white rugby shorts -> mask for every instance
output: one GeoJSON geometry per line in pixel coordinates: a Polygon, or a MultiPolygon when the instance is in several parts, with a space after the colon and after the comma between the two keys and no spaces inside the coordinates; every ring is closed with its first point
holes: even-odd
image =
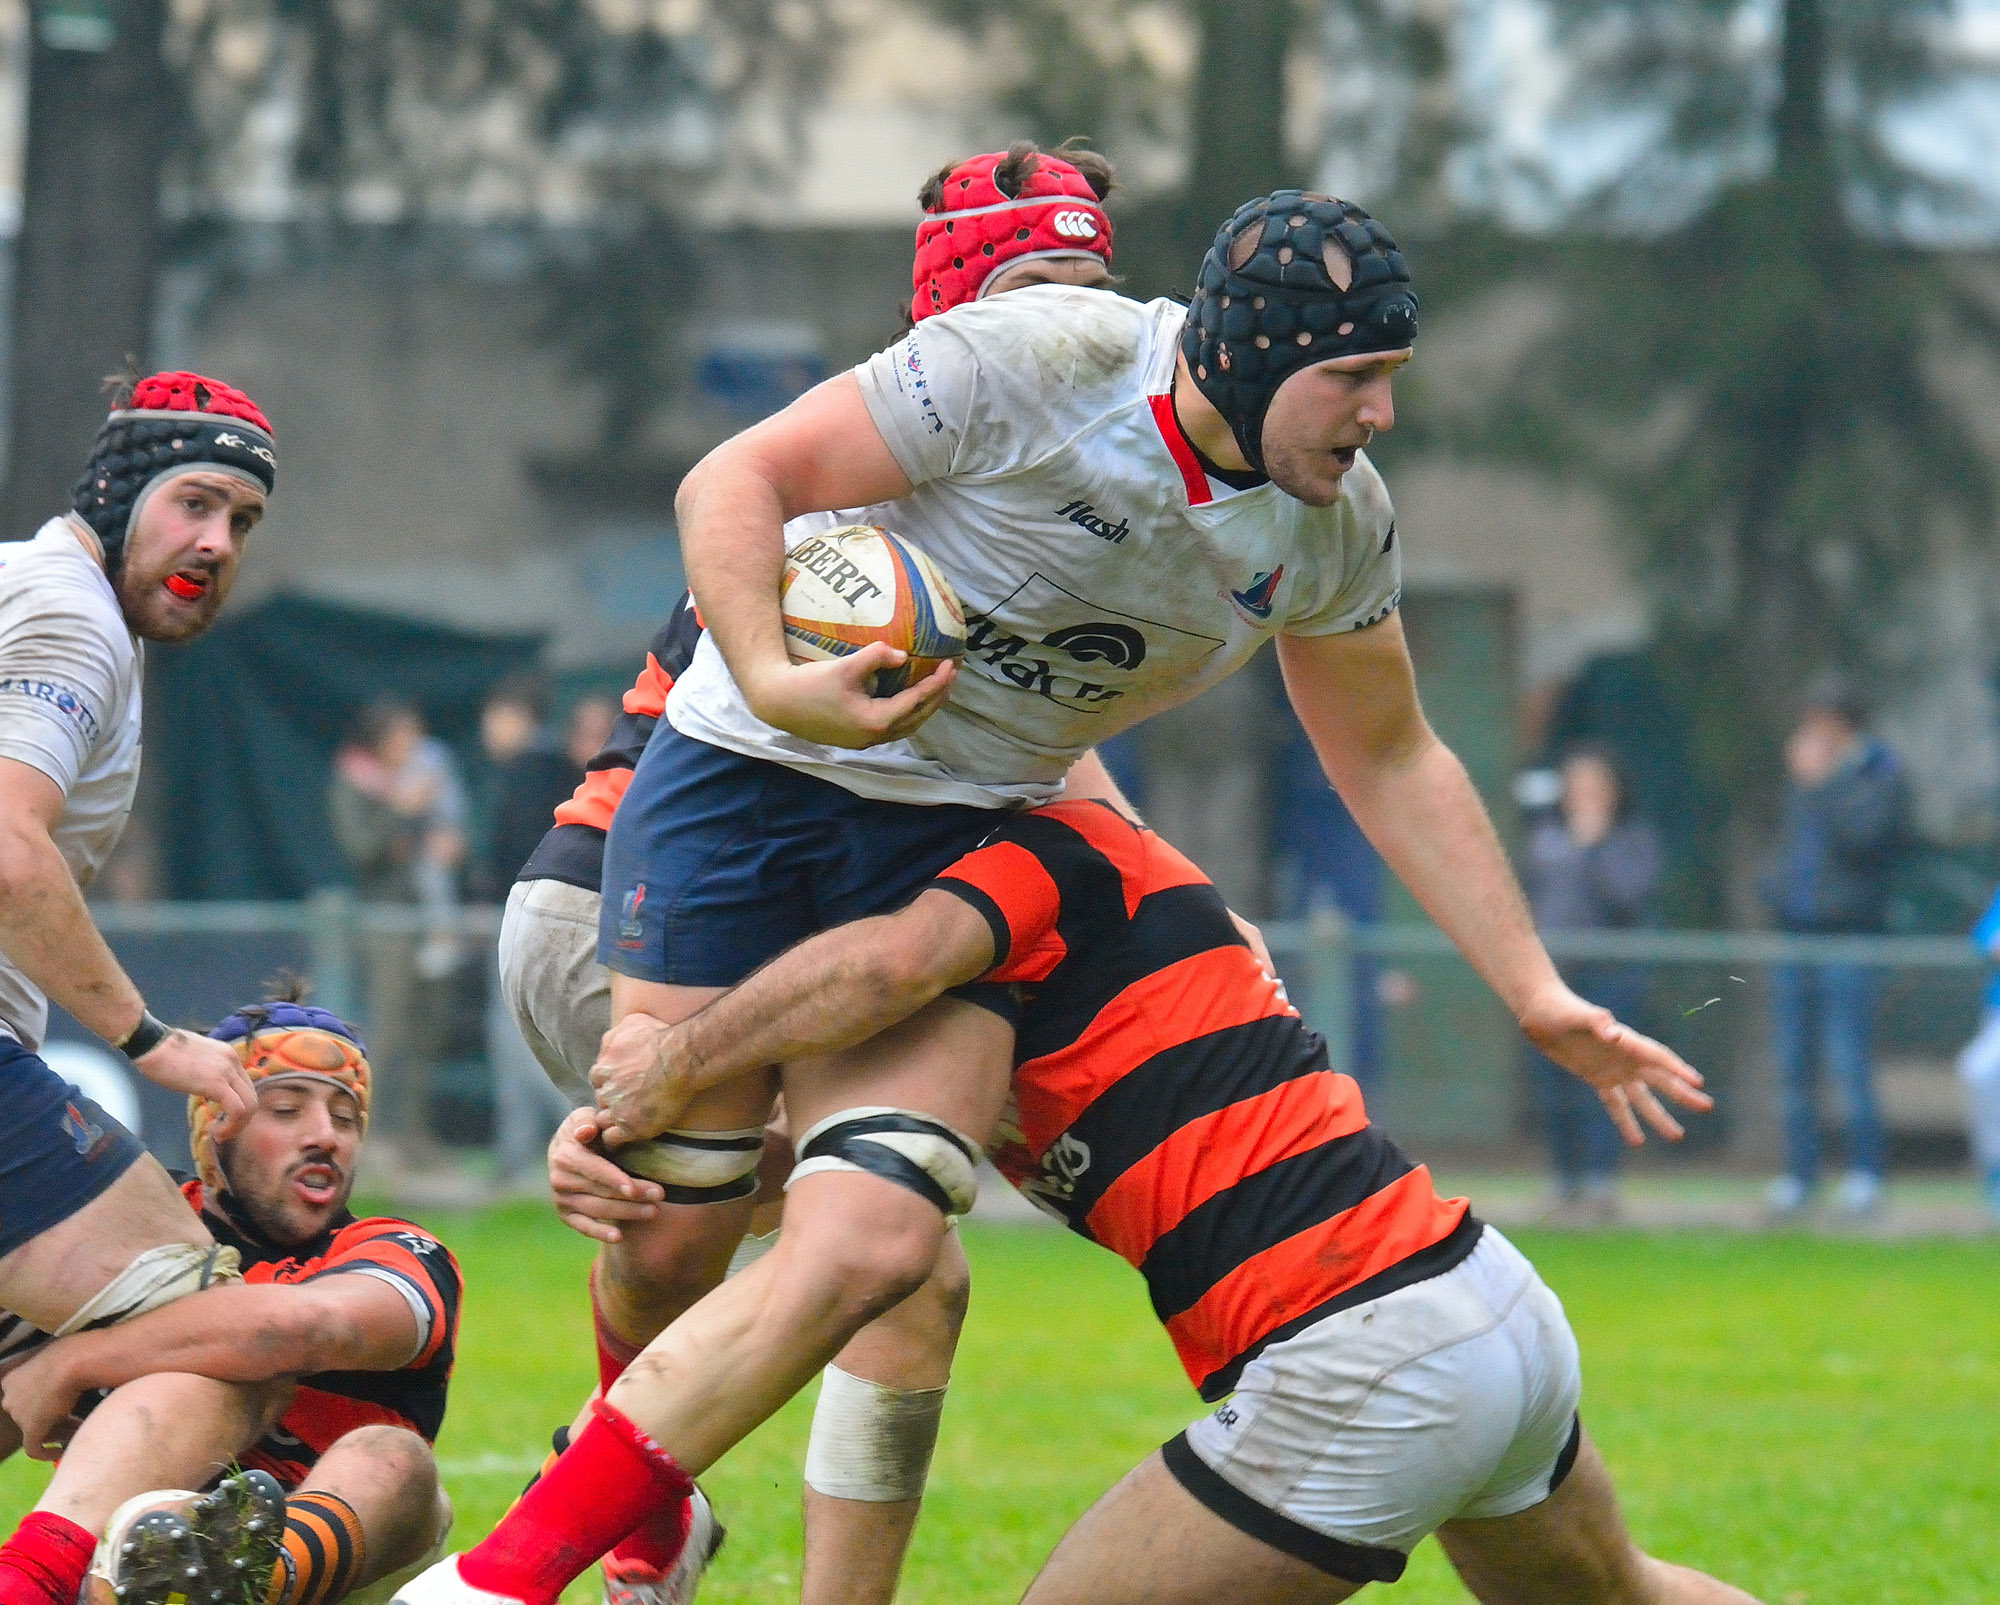
{"type": "Polygon", "coordinates": [[[1445,1273],[1327,1317],[1251,1359],[1230,1399],[1164,1448],[1167,1466],[1189,1492],[1230,1524],[1345,1581],[1395,1581],[1416,1543],[1450,1519],[1510,1516],[1542,1502],[1567,1475],[1579,1445],[1579,1351],[1559,1301],[1521,1252],[1489,1225],[1470,1256],[1445,1273]]]}
{"type": "Polygon", "coordinates": [[[526,1043],[553,1083],[576,1108],[595,1104],[588,1073],[611,1021],[609,972],[596,961],[601,895],[556,879],[517,882],[509,892],[497,945],[502,996],[526,1043]]]}

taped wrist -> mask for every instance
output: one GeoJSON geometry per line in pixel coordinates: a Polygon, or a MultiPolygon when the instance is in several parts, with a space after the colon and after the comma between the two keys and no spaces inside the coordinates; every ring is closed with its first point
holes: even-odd
{"type": "Polygon", "coordinates": [[[947,1389],[900,1390],[858,1378],[834,1365],[827,1365],[815,1411],[805,1462],[805,1481],[814,1490],[829,1497],[866,1502],[896,1502],[922,1499],[938,1432],[947,1389]]]}
{"type": "Polygon", "coordinates": [[[162,1044],[171,1033],[171,1029],[149,1011],[142,1008],[140,1020],[124,1038],[114,1045],[130,1061],[135,1062],[162,1044]]]}

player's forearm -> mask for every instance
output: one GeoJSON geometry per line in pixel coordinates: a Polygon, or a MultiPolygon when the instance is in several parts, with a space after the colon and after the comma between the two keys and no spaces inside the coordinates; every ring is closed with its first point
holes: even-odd
{"type": "Polygon", "coordinates": [[[1533,924],[1531,913],[1483,804],[1458,758],[1427,729],[1410,752],[1395,762],[1336,780],[1343,798],[1367,836],[1420,903],[1518,1019],[1536,992],[1561,982],[1533,924]]]}
{"type": "Polygon", "coordinates": [[[754,711],[758,709],[763,677],[787,665],[779,599],[784,565],[783,504],[777,485],[746,454],[721,447],[685,479],[676,504],[684,564],[703,621],[754,711]]]}
{"type": "Polygon", "coordinates": [[[54,1002],[70,1012],[81,1024],[112,1042],[122,1041],[140,1020],[144,1000],[95,927],[74,876],[49,835],[32,819],[0,824],[0,950],[54,1002]]]}
{"type": "Polygon", "coordinates": [[[881,942],[894,917],[862,921],[819,935],[786,953],[671,1031],[672,1052],[686,1064],[692,1087],[702,1091],[771,1064],[830,1054],[859,1044],[916,1013],[960,979],[942,964],[909,961],[899,950],[881,942]]]}
{"type": "Polygon", "coordinates": [[[325,1330],[298,1288],[236,1285],[190,1295],[131,1321],[59,1340],[65,1374],[79,1390],[117,1387],[143,1376],[166,1372],[181,1372],[234,1382],[258,1382],[339,1367],[344,1347],[337,1333],[325,1330]]]}

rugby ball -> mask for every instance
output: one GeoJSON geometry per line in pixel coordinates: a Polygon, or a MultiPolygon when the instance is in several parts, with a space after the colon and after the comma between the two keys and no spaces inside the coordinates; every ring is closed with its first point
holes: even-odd
{"type": "Polygon", "coordinates": [[[789,656],[795,661],[820,661],[848,655],[877,640],[909,653],[903,665],[877,672],[870,694],[890,697],[931,674],[943,660],[961,658],[967,641],[963,608],[947,580],[928,556],[905,539],[877,526],[846,525],[806,539],[788,553],[782,587],[782,612],[789,656]]]}

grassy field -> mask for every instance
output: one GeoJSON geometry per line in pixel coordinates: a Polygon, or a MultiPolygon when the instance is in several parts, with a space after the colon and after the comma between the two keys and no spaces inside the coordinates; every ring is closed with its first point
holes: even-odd
{"type": "MultiPolygon", "coordinates": [[[[1521,1235],[1517,1238],[1565,1300],[1585,1348],[1587,1419],[1612,1464],[1638,1538],[1656,1552],[1730,1576],[1775,1605],[1987,1605],[2000,1598],[2000,1326],[1993,1318],[2000,1245],[1983,1242],[1875,1242],[1704,1234],[1521,1235]]],[[[964,1605],[1014,1601],[1065,1526],[1116,1477],[1198,1411],[1131,1273],[1108,1255],[1053,1230],[974,1226],[967,1233],[977,1284],[932,1484],[901,1598],[964,1605]]],[[[459,1252],[470,1286],[453,1408],[440,1447],[464,1540],[481,1534],[509,1501],[592,1376],[583,1280],[589,1249],[534,1205],[431,1221],[459,1252]]],[[[794,1601],[798,1571],[797,1473],[809,1412],[800,1400],[705,1479],[732,1533],[702,1598],[711,1604],[794,1601]]],[[[1431,1544],[1388,1598],[1410,1605],[1467,1599],[1431,1544]]],[[[33,1499],[42,1471],[18,1460],[0,1469],[0,1512],[11,1522],[33,1499]]]]}

